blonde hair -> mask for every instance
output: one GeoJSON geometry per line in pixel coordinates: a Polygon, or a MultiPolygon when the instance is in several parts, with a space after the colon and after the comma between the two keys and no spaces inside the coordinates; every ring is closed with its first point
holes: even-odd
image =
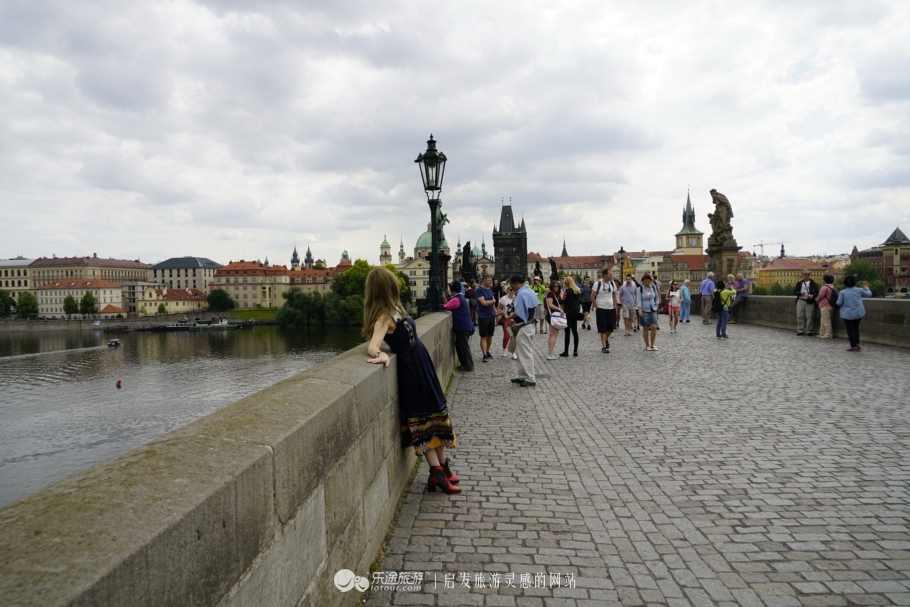
{"type": "Polygon", "coordinates": [[[401,317],[406,317],[407,313],[400,301],[400,286],[398,277],[386,268],[382,267],[376,267],[366,277],[364,296],[364,308],[362,334],[367,340],[372,337],[374,325],[384,317],[392,319],[395,314],[401,317]]]}
{"type": "Polygon", "coordinates": [[[576,294],[580,294],[580,291],[575,283],[574,279],[570,276],[566,276],[563,280],[563,286],[565,289],[572,290],[576,294]]]}

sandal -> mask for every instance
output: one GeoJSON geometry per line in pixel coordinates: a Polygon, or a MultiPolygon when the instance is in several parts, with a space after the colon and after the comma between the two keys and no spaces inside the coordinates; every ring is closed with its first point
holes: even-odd
{"type": "Polygon", "coordinates": [[[609,348],[605,347],[603,347],[601,351],[603,352],[601,353],[607,353],[609,352],[609,348]]]}

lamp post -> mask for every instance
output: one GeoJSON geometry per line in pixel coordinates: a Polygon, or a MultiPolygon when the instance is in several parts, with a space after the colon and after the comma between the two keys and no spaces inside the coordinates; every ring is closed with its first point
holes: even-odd
{"type": "Polygon", "coordinates": [[[431,242],[430,275],[427,293],[427,311],[432,312],[441,311],[442,308],[438,261],[439,238],[438,213],[440,202],[439,197],[445,170],[446,156],[436,150],[436,144],[431,133],[430,138],[427,142],[427,150],[419,155],[414,162],[418,164],[431,213],[431,242]]]}
{"type": "Polygon", "coordinates": [[[624,266],[625,252],[622,245],[618,253],[619,257],[619,264],[620,268],[618,281],[621,285],[624,281],[624,275],[623,277],[624,266]]]}

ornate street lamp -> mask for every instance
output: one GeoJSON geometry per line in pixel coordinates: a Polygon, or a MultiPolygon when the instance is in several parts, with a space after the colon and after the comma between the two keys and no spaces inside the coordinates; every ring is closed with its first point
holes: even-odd
{"type": "Polygon", "coordinates": [[[427,142],[427,150],[419,155],[414,162],[418,164],[431,213],[431,242],[430,275],[427,293],[427,311],[436,312],[442,310],[441,291],[438,262],[439,237],[438,212],[440,203],[439,196],[442,186],[446,161],[446,156],[436,150],[436,144],[431,133],[430,138],[427,142]]]}
{"type": "Polygon", "coordinates": [[[620,270],[619,273],[618,283],[621,284],[624,282],[624,278],[623,274],[624,268],[624,261],[626,252],[624,250],[622,245],[618,253],[620,270]]]}

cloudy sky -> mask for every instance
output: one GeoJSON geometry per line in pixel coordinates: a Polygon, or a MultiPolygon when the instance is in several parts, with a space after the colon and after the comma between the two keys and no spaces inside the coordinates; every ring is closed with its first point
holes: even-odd
{"type": "Polygon", "coordinates": [[[527,221],[530,250],[557,254],[565,237],[570,255],[672,247],[689,187],[700,228],[707,232],[711,187],[727,195],[734,209],[734,235],[743,246],[785,240],[790,254],[833,253],[880,244],[897,225],[910,234],[910,5],[907,1],[741,2],[482,2],[314,0],[309,2],[160,2],[3,0],[0,14],[0,258],[92,254],[153,262],[180,255],[206,256],[219,261],[262,258],[286,264],[295,243],[334,264],[343,250],[375,262],[383,235],[396,246],[402,237],[409,252],[430,216],[414,160],[432,132],[449,159],[443,193],[448,240],[490,238],[504,196],[527,221]]]}

